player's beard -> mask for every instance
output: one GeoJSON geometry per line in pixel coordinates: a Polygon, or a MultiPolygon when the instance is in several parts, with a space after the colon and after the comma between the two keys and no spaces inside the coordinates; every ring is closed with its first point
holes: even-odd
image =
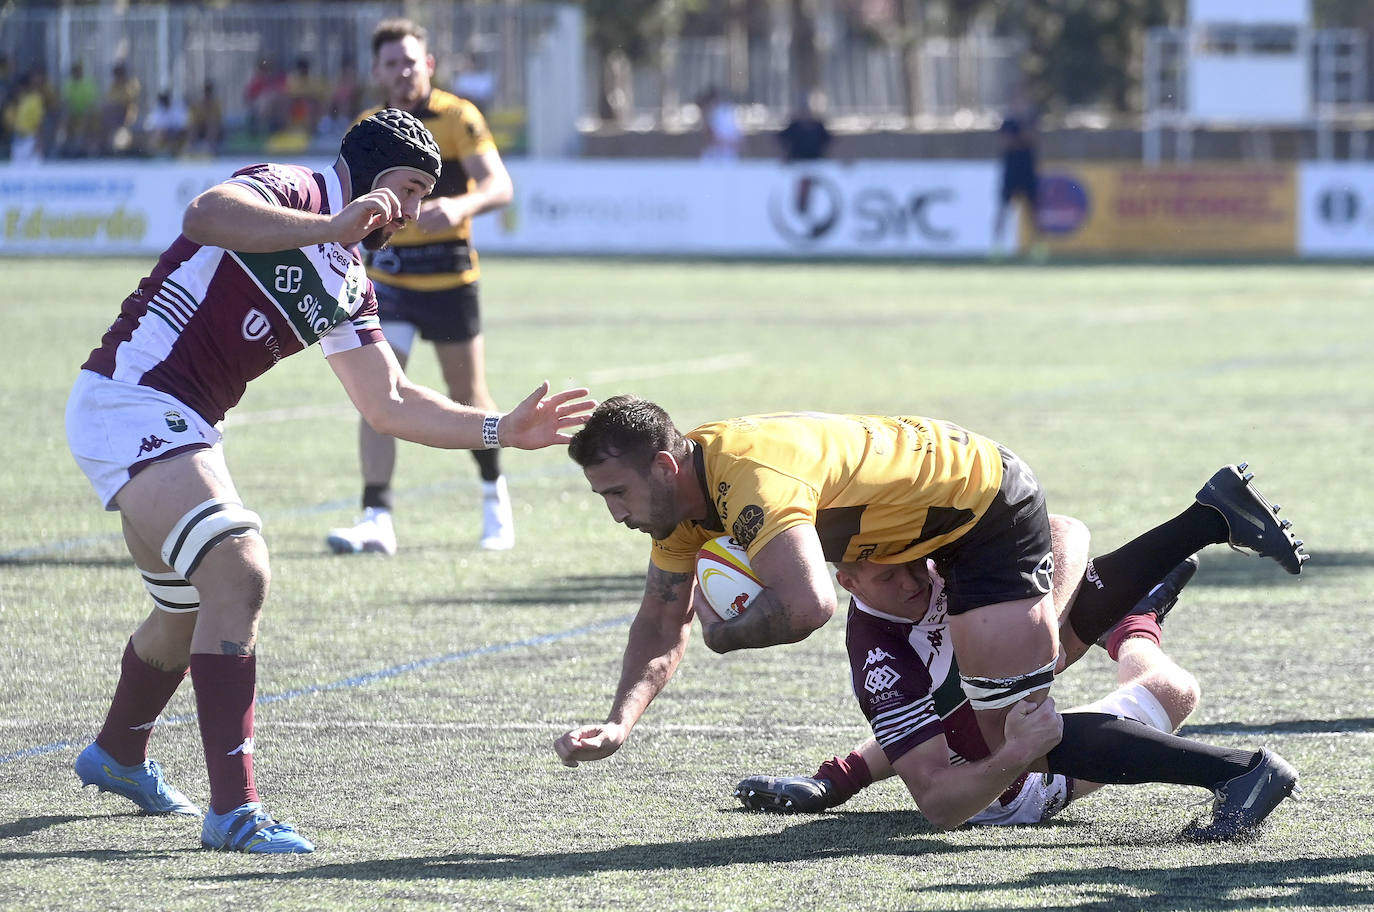
{"type": "Polygon", "coordinates": [[[390,239],[390,235],[386,233],[386,226],[382,226],[374,230],[362,239],[361,243],[364,249],[375,252],[384,248],[388,243],[390,239]]]}

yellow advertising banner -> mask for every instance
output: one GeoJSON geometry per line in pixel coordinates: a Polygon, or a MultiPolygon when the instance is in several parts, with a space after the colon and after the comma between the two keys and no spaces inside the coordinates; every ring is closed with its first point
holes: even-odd
{"type": "Polygon", "coordinates": [[[1152,253],[1182,255],[1252,254],[1289,256],[1296,252],[1296,169],[1285,165],[1190,164],[1161,167],[1095,164],[1047,164],[1040,171],[1038,216],[1041,237],[1055,253],[1152,253]]]}

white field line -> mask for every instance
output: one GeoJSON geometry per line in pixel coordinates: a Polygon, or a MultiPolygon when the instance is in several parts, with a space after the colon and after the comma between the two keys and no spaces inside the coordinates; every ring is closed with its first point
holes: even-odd
{"type": "MultiPolygon", "coordinates": [[[[266,730],[328,731],[332,730],[373,731],[461,732],[468,731],[524,731],[541,732],[562,730],[580,723],[573,721],[527,722],[500,721],[482,722],[435,722],[368,720],[280,720],[259,718],[259,727],[266,730]]],[[[729,724],[660,724],[642,723],[635,728],[640,733],[677,733],[711,735],[819,734],[843,737],[848,732],[830,724],[784,725],[772,723],[757,725],[729,724]]],[[[1274,731],[1268,733],[1283,738],[1374,737],[1374,731],[1351,731],[1293,732],[1274,731]]],[[[52,727],[55,720],[0,719],[0,729],[27,729],[41,726],[52,727]]],[[[1233,730],[1208,730],[1207,736],[1256,737],[1253,729],[1241,728],[1233,730]]],[[[57,723],[62,728],[89,729],[91,722],[87,720],[57,723]]]]}

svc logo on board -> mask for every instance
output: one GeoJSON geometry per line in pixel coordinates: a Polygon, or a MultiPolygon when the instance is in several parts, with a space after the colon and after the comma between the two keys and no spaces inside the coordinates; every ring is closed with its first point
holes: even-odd
{"type": "Polygon", "coordinates": [[[1349,184],[1340,184],[1327,187],[1316,197],[1317,211],[1321,221],[1331,228],[1341,229],[1350,227],[1358,222],[1362,213],[1362,202],[1360,194],[1349,184]]]}
{"type": "Polygon", "coordinates": [[[771,222],[780,235],[794,245],[807,246],[837,234],[843,222],[849,240],[866,244],[923,242],[927,244],[947,244],[956,240],[956,230],[939,210],[956,203],[956,192],[949,188],[935,188],[903,192],[884,186],[861,186],[847,191],[836,181],[820,174],[801,172],[770,194],[768,206],[771,222]]]}

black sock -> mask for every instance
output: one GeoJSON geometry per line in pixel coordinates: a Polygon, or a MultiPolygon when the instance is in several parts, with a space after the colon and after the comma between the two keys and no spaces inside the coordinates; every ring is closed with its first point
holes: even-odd
{"type": "Polygon", "coordinates": [[[1063,739],[1046,756],[1049,772],[1103,784],[1136,784],[1150,782],[1190,785],[1213,789],[1247,771],[1259,758],[1258,752],[1220,748],[1161,732],[1139,722],[1103,713],[1071,712],[1063,714],[1063,739]]]}
{"type": "Polygon", "coordinates": [[[478,465],[481,479],[487,482],[495,482],[501,475],[499,456],[499,449],[472,450],[471,452],[478,465]]]}
{"type": "Polygon", "coordinates": [[[391,510],[391,490],[389,484],[369,484],[364,487],[362,498],[362,505],[364,509],[371,508],[391,510]]]}
{"type": "Polygon", "coordinates": [[[1136,604],[1176,566],[1190,555],[1208,545],[1227,541],[1229,535],[1224,518],[1215,509],[1195,503],[1179,515],[1132,540],[1114,551],[1090,560],[1083,581],[1069,615],[1070,626],[1082,642],[1092,644],[1129,612],[1136,604]]]}

